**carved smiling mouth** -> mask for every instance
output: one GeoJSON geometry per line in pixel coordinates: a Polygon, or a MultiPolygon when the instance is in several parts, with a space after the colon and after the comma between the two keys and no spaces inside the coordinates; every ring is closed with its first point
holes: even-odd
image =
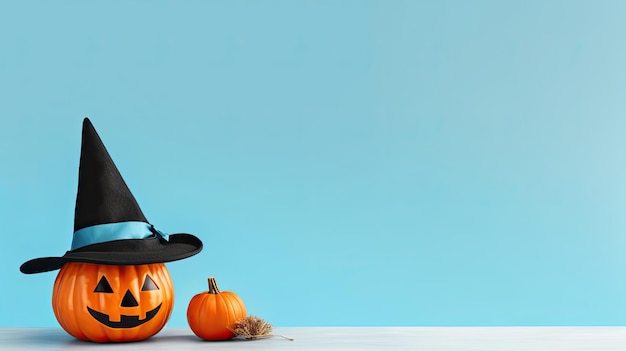
{"type": "Polygon", "coordinates": [[[156,308],[146,313],[146,318],[141,320],[140,320],[138,315],[135,316],[121,315],[121,318],[119,322],[113,322],[109,320],[109,315],[99,312],[87,307],[88,311],[95,320],[109,327],[114,328],[133,328],[145,323],[153,318],[158,312],[162,304],[159,304],[156,308]]]}

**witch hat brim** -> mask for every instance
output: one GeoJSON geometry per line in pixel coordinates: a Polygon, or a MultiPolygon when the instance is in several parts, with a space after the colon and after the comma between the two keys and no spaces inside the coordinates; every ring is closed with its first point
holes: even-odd
{"type": "Polygon", "coordinates": [[[176,261],[195,255],[202,250],[203,245],[201,241],[192,234],[170,234],[167,242],[156,236],[151,238],[118,240],[95,244],[67,252],[61,257],[50,257],[38,258],[28,261],[21,265],[20,271],[27,274],[40,273],[59,269],[67,262],[78,262],[113,265],[134,265],[176,261]]]}
{"type": "Polygon", "coordinates": [[[182,233],[166,235],[157,230],[147,221],[138,204],[122,177],[89,119],[85,118],[83,125],[78,190],[77,194],[72,248],[60,257],[46,257],[30,260],[21,265],[20,272],[28,274],[45,272],[59,269],[67,262],[80,262],[113,265],[134,265],[177,261],[194,255],[202,250],[203,244],[195,235],[182,233]]]}

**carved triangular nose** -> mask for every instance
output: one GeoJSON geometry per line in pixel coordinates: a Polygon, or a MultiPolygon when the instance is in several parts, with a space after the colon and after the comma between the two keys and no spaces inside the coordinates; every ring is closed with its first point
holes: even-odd
{"type": "Polygon", "coordinates": [[[138,304],[136,300],[130,291],[131,290],[127,290],[123,298],[121,303],[121,307],[134,307],[138,306],[138,304]]]}

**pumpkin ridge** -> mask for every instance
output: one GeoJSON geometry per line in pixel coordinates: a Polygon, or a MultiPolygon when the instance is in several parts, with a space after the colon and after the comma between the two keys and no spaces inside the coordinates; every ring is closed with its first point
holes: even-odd
{"type": "Polygon", "coordinates": [[[52,303],[53,311],[55,315],[55,316],[62,326],[64,325],[61,322],[61,321],[63,317],[58,311],[56,298],[61,292],[61,286],[59,282],[59,281],[64,274],[64,271],[61,269],[55,280],[54,287],[53,285],[52,303]]]}
{"type": "MultiPolygon", "coordinates": [[[[148,275],[154,281],[155,277],[162,283],[158,290],[161,291],[162,297],[162,301],[161,303],[166,305],[162,313],[168,312],[166,317],[158,320],[158,325],[154,327],[160,330],[164,327],[171,314],[173,307],[173,284],[171,284],[171,277],[170,277],[166,267],[163,263],[148,264],[148,269],[144,277],[138,282],[138,286],[143,286],[143,281],[148,275]],[[172,292],[172,296],[170,296],[170,292],[172,292]]],[[[154,319],[150,322],[157,323],[154,319]]],[[[155,281],[154,284],[159,286],[155,281]]],[[[141,296],[141,291],[139,293],[141,296]]]]}
{"type": "MultiPolygon", "coordinates": [[[[201,314],[197,317],[199,322],[201,326],[209,325],[213,328],[213,322],[210,318],[210,313],[215,313],[216,309],[216,304],[214,299],[209,299],[205,298],[200,300],[200,307],[202,311],[211,311],[207,313],[201,314]]],[[[201,328],[200,330],[202,335],[207,335],[201,328]]]]}
{"type": "MultiPolygon", "coordinates": [[[[106,342],[111,340],[111,335],[109,335],[102,325],[98,324],[97,331],[88,327],[93,323],[81,323],[79,327],[85,335],[85,340],[94,340],[98,342],[106,342]],[[94,339],[94,335],[105,335],[107,339],[100,339],[98,340],[94,339]]],[[[94,282],[98,282],[100,277],[96,268],[87,263],[79,263],[78,270],[75,274],[75,280],[79,277],[88,277],[86,284],[92,283],[92,277],[94,282]]],[[[105,304],[105,297],[102,295],[97,295],[97,303],[91,308],[98,308],[98,311],[101,306],[105,304]]],[[[89,292],[93,291],[91,286],[86,286],[83,290],[89,292]]],[[[88,311],[87,309],[88,305],[84,305],[81,309],[83,308],[88,311]]],[[[77,318],[79,316],[73,313],[71,313],[77,318]]],[[[106,280],[106,275],[102,275],[106,280]]],[[[91,302],[89,298],[87,298],[88,302],[91,302]]],[[[73,291],[77,291],[75,287],[73,291]]]]}
{"type": "MultiPolygon", "coordinates": [[[[142,271],[145,270],[140,266],[133,265],[131,266],[124,266],[131,268],[127,270],[129,270],[132,277],[132,282],[133,283],[129,284],[128,290],[135,300],[138,305],[138,315],[140,320],[142,315],[144,315],[144,311],[146,308],[142,302],[141,297],[139,293],[140,287],[138,289],[138,281],[137,277],[143,277],[142,271]]],[[[139,327],[129,328],[132,333],[131,339],[138,339],[142,333],[143,329],[139,327]]],[[[125,281],[129,281],[126,278],[125,281]]],[[[123,292],[124,294],[127,292],[123,292]]]]}
{"type": "Polygon", "coordinates": [[[57,294],[55,295],[53,290],[53,309],[63,329],[71,335],[76,337],[80,339],[80,337],[71,333],[68,328],[68,325],[73,323],[72,327],[76,329],[76,320],[69,316],[67,316],[60,311],[59,301],[59,296],[64,296],[71,293],[68,290],[66,285],[61,283],[66,279],[69,279],[67,272],[72,270],[72,266],[69,264],[64,266],[59,273],[55,282],[55,285],[57,285],[57,294]]]}
{"type": "MultiPolygon", "coordinates": [[[[71,284],[66,288],[69,295],[70,300],[75,310],[82,310],[81,306],[81,297],[77,298],[76,293],[78,284],[77,279],[81,274],[85,274],[84,271],[84,265],[81,263],[70,263],[69,270],[66,274],[65,280],[67,278],[67,274],[72,274],[69,276],[71,284]]],[[[70,315],[76,330],[80,333],[83,339],[89,339],[88,330],[85,332],[84,327],[80,322],[77,315],[72,312],[70,315]]],[[[81,336],[75,336],[79,338],[81,336]]]]}
{"type": "MultiPolygon", "coordinates": [[[[65,274],[64,279],[65,280],[69,279],[70,284],[64,287],[64,292],[63,297],[67,293],[70,300],[74,308],[79,304],[78,299],[75,292],[77,283],[76,278],[81,272],[81,267],[82,267],[80,263],[70,263],[68,269],[65,274]]],[[[75,336],[79,338],[88,339],[88,336],[83,329],[80,322],[75,314],[70,314],[70,318],[65,318],[70,320],[69,324],[75,331],[76,335],[75,336]]]]}
{"type": "MultiPolygon", "coordinates": [[[[163,263],[163,267],[156,265],[154,267],[150,265],[149,273],[151,274],[151,278],[153,281],[156,276],[162,283],[167,281],[163,279],[164,275],[164,271],[166,268],[163,263]],[[157,267],[163,269],[156,269],[157,267]]],[[[163,286],[159,288],[163,297],[163,302],[168,301],[172,301],[171,307],[173,308],[173,297],[170,298],[168,295],[171,290],[173,291],[173,287],[169,286],[163,286]]],[[[165,323],[169,318],[168,314],[167,318],[160,322],[158,327],[161,329],[164,327],[165,323]]],[[[170,285],[165,283],[161,285],[170,285]]],[[[140,284],[143,286],[143,283],[140,284]]]]}
{"type": "Polygon", "coordinates": [[[232,321],[232,315],[233,311],[230,307],[230,305],[225,297],[226,296],[222,294],[224,293],[220,294],[219,299],[221,301],[222,309],[222,314],[226,316],[226,318],[225,319],[221,319],[222,323],[220,326],[222,328],[229,328],[232,321]]]}
{"type": "Polygon", "coordinates": [[[163,269],[159,271],[162,276],[167,275],[167,279],[163,279],[168,287],[166,292],[168,296],[168,301],[170,301],[170,305],[168,310],[168,314],[167,318],[164,318],[161,327],[162,328],[164,327],[172,313],[175,303],[175,297],[174,284],[172,280],[168,270],[164,263],[162,263],[163,269]]]}
{"type": "MultiPolygon", "coordinates": [[[[98,323],[97,326],[99,336],[100,335],[105,335],[107,339],[101,340],[95,340],[101,342],[106,342],[111,341],[114,336],[110,334],[102,324],[98,323]]],[[[93,267],[86,263],[83,263],[84,267],[89,269],[89,270],[95,278],[94,282],[95,281],[99,281],[99,273],[97,268],[93,267]]],[[[102,306],[106,305],[106,295],[98,295],[98,300],[97,305],[91,308],[98,308],[99,311],[102,306]]],[[[111,286],[113,291],[117,291],[112,288],[119,282],[115,281],[113,286],[111,286]]],[[[109,280],[105,274],[102,274],[102,276],[109,280]]],[[[91,291],[90,287],[87,287],[88,291],[91,291]]],[[[90,340],[93,340],[92,337],[89,337],[90,340]]],[[[111,282],[109,281],[109,285],[111,282]]]]}
{"type": "Polygon", "coordinates": [[[236,311],[234,306],[232,302],[233,298],[232,294],[228,293],[230,292],[225,292],[226,294],[223,293],[222,297],[222,301],[223,301],[228,311],[227,315],[228,315],[227,325],[223,326],[229,329],[229,331],[233,329],[236,322],[237,317],[236,317],[239,313],[236,311]]]}

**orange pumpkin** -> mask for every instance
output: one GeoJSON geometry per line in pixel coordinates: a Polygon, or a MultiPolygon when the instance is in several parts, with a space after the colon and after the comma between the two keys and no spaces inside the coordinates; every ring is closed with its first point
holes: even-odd
{"type": "Polygon", "coordinates": [[[216,279],[212,277],[208,279],[209,290],[198,294],[193,297],[188,305],[187,316],[189,325],[194,333],[199,337],[206,340],[227,340],[232,338],[236,335],[232,331],[235,327],[236,321],[246,318],[246,311],[244,303],[237,294],[227,291],[221,292],[217,286],[216,279]]]}
{"type": "Polygon", "coordinates": [[[162,263],[139,265],[105,265],[72,262],[64,264],[56,278],[53,291],[52,304],[55,316],[64,330],[78,339],[99,342],[122,342],[143,340],[152,336],[161,330],[171,314],[174,298],[172,281],[166,266],[162,263]]]}

